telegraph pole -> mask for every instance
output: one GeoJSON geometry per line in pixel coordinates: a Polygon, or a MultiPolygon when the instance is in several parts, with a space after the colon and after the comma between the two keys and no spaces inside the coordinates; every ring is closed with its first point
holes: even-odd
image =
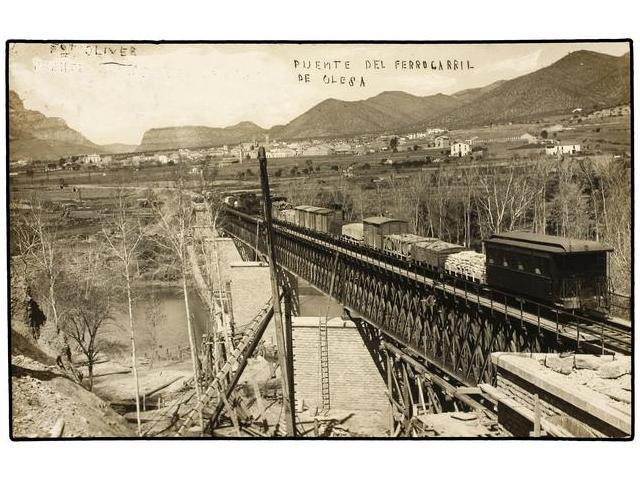
{"type": "Polygon", "coordinates": [[[293,390],[289,388],[292,380],[290,369],[291,345],[286,345],[284,332],[283,319],[281,308],[278,282],[275,249],[273,242],[272,219],[270,190],[267,169],[266,153],[264,147],[259,147],[258,154],[259,163],[265,225],[267,241],[267,252],[269,260],[271,285],[274,316],[278,354],[278,360],[280,365],[284,413],[286,418],[287,436],[292,437],[296,436],[295,419],[295,408],[293,390]]]}

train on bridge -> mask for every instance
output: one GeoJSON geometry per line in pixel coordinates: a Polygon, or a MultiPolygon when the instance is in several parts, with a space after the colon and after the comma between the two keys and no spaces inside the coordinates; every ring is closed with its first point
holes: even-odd
{"type": "MultiPolygon", "coordinates": [[[[478,284],[569,310],[602,317],[607,316],[610,305],[609,292],[608,255],[613,249],[596,242],[523,232],[511,232],[495,234],[483,241],[485,253],[476,252],[467,248],[432,237],[424,237],[409,233],[408,223],[404,220],[380,216],[366,218],[360,223],[345,223],[339,210],[307,205],[292,206],[282,199],[273,203],[272,215],[275,221],[325,235],[329,235],[400,258],[429,271],[436,277],[444,275],[456,277],[478,284]]],[[[260,214],[260,200],[252,195],[225,197],[225,205],[252,215],[260,214]]]]}

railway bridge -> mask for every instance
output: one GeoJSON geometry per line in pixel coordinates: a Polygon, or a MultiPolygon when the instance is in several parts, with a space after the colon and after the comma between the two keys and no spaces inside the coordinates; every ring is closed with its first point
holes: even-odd
{"type": "MultiPolygon", "coordinates": [[[[341,304],[355,322],[381,374],[386,378],[391,403],[397,410],[396,420],[407,419],[416,405],[437,411],[439,399],[428,386],[439,386],[440,400],[461,401],[474,408],[480,406],[473,396],[479,383],[492,383],[494,373],[490,357],[491,352],[555,352],[570,351],[594,353],[615,352],[629,354],[631,350],[631,330],[610,320],[590,318],[481,285],[467,279],[437,275],[403,259],[359,244],[283,222],[274,221],[273,234],[277,265],[284,285],[292,275],[302,278],[341,304]]],[[[262,218],[227,207],[217,228],[233,238],[244,259],[267,258],[266,234],[262,218]]]]}

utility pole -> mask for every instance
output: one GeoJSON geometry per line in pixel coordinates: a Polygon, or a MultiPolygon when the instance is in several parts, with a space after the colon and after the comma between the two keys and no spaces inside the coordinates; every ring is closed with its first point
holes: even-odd
{"type": "Polygon", "coordinates": [[[292,437],[296,436],[295,419],[295,408],[293,390],[289,388],[292,381],[290,369],[290,364],[288,360],[291,355],[291,345],[286,345],[284,333],[283,319],[280,302],[275,249],[273,242],[272,219],[270,191],[267,169],[267,162],[265,149],[261,146],[258,151],[258,155],[263,204],[269,263],[274,317],[278,355],[278,360],[280,365],[284,413],[287,427],[287,436],[292,437]]]}

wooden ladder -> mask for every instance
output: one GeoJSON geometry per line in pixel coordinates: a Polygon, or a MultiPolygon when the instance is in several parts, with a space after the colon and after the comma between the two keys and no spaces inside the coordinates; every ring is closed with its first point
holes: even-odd
{"type": "MultiPolygon", "coordinates": [[[[321,397],[322,405],[321,414],[326,415],[330,408],[330,386],[329,355],[328,332],[327,326],[329,305],[327,305],[327,310],[324,317],[320,317],[319,326],[320,373],[321,389],[321,397]]],[[[337,270],[339,255],[337,251],[332,266],[331,279],[329,291],[329,297],[331,298],[333,294],[337,270]]]]}

